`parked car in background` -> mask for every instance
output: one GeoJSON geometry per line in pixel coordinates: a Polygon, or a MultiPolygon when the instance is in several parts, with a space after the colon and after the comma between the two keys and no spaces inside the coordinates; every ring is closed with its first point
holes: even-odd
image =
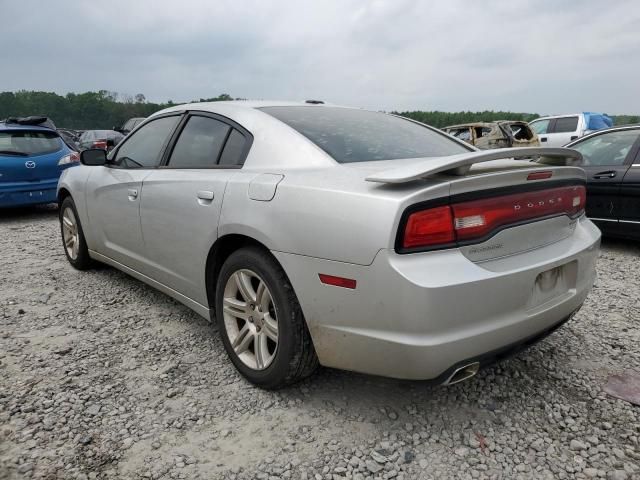
{"type": "Polygon", "coordinates": [[[80,137],[78,144],[80,150],[83,150],[91,148],[99,148],[110,152],[124,137],[122,133],[112,130],[86,130],[80,137]]]}
{"type": "Polygon", "coordinates": [[[0,207],[12,207],[57,202],[56,189],[60,174],[66,169],[79,163],[79,154],[66,144],[55,129],[41,126],[45,121],[39,122],[35,116],[30,119],[14,119],[10,121],[0,122],[0,207]]]}
{"type": "Polygon", "coordinates": [[[146,119],[146,117],[134,117],[126,121],[122,126],[118,128],[114,127],[113,131],[114,130],[126,135],[132,131],[132,130],[146,119]]]}
{"type": "Polygon", "coordinates": [[[613,128],[596,132],[571,143],[566,146],[580,152],[583,157],[583,167],[587,174],[587,200],[586,213],[601,229],[607,235],[640,239],[640,125],[613,128]]]}
{"type": "Polygon", "coordinates": [[[613,126],[613,120],[605,114],[590,112],[582,112],[584,113],[575,114],[541,117],[529,123],[530,128],[538,135],[542,146],[562,146],[594,131],[609,128],[613,126]]]}
{"type": "Polygon", "coordinates": [[[80,150],[79,143],[80,135],[77,131],[69,129],[59,128],[57,130],[60,135],[68,146],[74,150],[78,151],[80,150]]]}
{"type": "Polygon", "coordinates": [[[531,130],[526,122],[520,121],[497,121],[493,122],[477,122],[446,127],[443,130],[451,135],[472,145],[481,149],[488,149],[538,146],[539,142],[535,133],[531,130]]]}
{"type": "Polygon", "coordinates": [[[571,318],[584,301],[594,281],[600,232],[585,216],[585,171],[566,164],[580,160],[580,153],[569,149],[520,148],[480,151],[434,128],[393,115],[343,107],[277,102],[214,102],[182,105],[158,112],[123,140],[108,156],[100,149],[81,152],[82,167],[68,171],[59,182],[61,234],[66,257],[76,269],[89,269],[92,259],[107,263],[167,293],[218,325],[223,344],[236,368],[250,381],[265,388],[278,388],[310,375],[318,364],[377,375],[452,384],[474,376],[479,367],[529,346],[571,318]],[[539,158],[540,163],[511,160],[519,154],[539,158]]]}

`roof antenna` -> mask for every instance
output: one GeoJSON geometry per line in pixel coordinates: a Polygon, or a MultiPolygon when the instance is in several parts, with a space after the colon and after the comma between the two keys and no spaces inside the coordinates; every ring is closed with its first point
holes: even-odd
{"type": "Polygon", "coordinates": [[[306,100],[305,103],[310,104],[316,105],[320,104],[324,104],[324,101],[319,100],[315,100],[311,99],[312,100],[306,100]]]}

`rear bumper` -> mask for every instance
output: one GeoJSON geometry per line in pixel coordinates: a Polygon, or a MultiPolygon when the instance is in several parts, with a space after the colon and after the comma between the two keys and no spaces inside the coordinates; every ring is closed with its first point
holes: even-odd
{"type": "Polygon", "coordinates": [[[457,249],[400,256],[391,250],[381,250],[369,267],[274,252],[292,281],[307,321],[320,362],[327,366],[384,376],[408,379],[443,379],[455,367],[472,359],[498,357],[490,353],[513,350],[513,346],[526,345],[571,316],[583,303],[594,282],[600,232],[590,221],[583,217],[577,223],[574,235],[536,250],[482,263],[472,263],[457,249]],[[535,284],[539,274],[556,268],[562,272],[563,282],[552,289],[550,296],[541,296],[535,284]],[[319,283],[318,273],[357,279],[357,288],[353,291],[319,283]]]}
{"type": "Polygon", "coordinates": [[[57,201],[56,193],[58,178],[34,182],[20,182],[0,184],[0,207],[15,207],[29,205],[52,203],[57,201]]]}

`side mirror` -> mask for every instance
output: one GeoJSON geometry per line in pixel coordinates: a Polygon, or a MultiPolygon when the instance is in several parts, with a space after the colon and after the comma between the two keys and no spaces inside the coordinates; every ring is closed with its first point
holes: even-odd
{"type": "Polygon", "coordinates": [[[81,152],[80,156],[80,160],[83,165],[92,166],[102,166],[106,164],[107,160],[106,154],[105,150],[101,149],[88,149],[81,152]]]}

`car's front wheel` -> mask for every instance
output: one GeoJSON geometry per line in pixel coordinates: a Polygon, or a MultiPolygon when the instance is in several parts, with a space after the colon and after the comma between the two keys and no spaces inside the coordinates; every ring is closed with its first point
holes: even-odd
{"type": "Polygon", "coordinates": [[[59,210],[59,217],[61,229],[61,235],[66,257],[73,267],[80,270],[86,270],[92,266],[92,259],[90,258],[84,235],[77,213],[74,202],[71,197],[66,197],[61,204],[59,210]]]}
{"type": "Polygon", "coordinates": [[[225,348],[236,368],[251,382],[261,387],[271,389],[279,388],[300,380],[313,373],[318,363],[314,348],[298,301],[286,274],[268,251],[252,247],[241,249],[230,255],[223,265],[218,278],[216,293],[216,319],[225,348]]]}

